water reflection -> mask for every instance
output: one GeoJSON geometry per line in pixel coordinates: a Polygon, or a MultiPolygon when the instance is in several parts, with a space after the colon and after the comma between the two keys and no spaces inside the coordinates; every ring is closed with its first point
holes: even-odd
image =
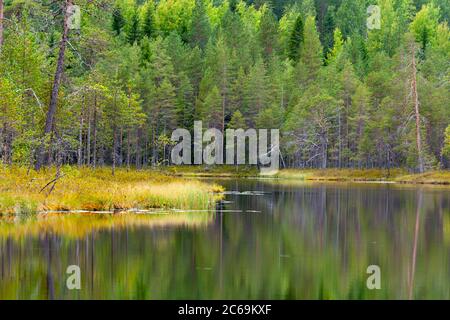
{"type": "Polygon", "coordinates": [[[358,184],[297,184],[265,181],[237,180],[220,180],[229,192],[216,213],[173,214],[157,217],[102,217],[58,216],[47,219],[35,218],[18,222],[0,221],[0,299],[22,298],[27,299],[155,299],[240,298],[309,299],[450,299],[450,188],[415,188],[393,185],[358,184]],[[65,286],[67,265],[80,265],[82,278],[82,290],[69,291],[65,286]],[[381,267],[381,290],[366,289],[367,267],[375,264],[381,267]],[[241,191],[258,191],[242,194],[241,191]]]}

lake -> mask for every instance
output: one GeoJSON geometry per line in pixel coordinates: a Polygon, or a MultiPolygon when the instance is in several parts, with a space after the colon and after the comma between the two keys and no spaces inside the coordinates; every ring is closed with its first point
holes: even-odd
{"type": "Polygon", "coordinates": [[[51,215],[36,217],[21,217],[0,220],[0,299],[409,299],[450,299],[450,188],[444,187],[365,183],[307,183],[279,180],[222,179],[214,181],[226,187],[226,199],[214,211],[130,216],[122,215],[51,215]],[[81,290],[69,290],[66,285],[67,269],[71,265],[80,266],[81,290]],[[374,265],[379,266],[381,288],[370,290],[367,286],[367,268],[374,265]]]}

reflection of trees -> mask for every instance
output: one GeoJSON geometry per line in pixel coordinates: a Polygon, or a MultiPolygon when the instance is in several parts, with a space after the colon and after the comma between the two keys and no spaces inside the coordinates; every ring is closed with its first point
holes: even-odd
{"type": "Polygon", "coordinates": [[[47,298],[47,275],[51,274],[55,298],[92,298],[96,299],[123,298],[127,299],[136,298],[155,299],[162,298],[235,298],[405,298],[408,294],[408,272],[411,268],[411,253],[414,238],[417,234],[414,286],[416,298],[450,298],[449,244],[444,242],[442,217],[448,214],[449,196],[444,192],[424,190],[420,205],[416,191],[390,186],[358,185],[357,187],[339,185],[279,186],[249,181],[227,190],[264,190],[264,196],[229,196],[233,203],[225,205],[225,209],[242,209],[242,214],[230,213],[216,214],[212,223],[199,225],[195,228],[183,225],[161,226],[154,228],[139,225],[117,228],[98,229],[75,238],[53,233],[40,236],[42,245],[37,245],[36,236],[25,236],[20,238],[0,237],[1,280],[0,285],[0,298],[47,298]],[[79,264],[82,271],[82,291],[73,293],[65,289],[65,270],[69,264],[79,264]],[[372,264],[380,265],[382,274],[382,291],[370,291],[366,289],[366,267],[372,264]],[[416,229],[416,211],[421,206],[420,228],[416,229]],[[245,210],[263,211],[261,213],[245,213],[245,210]],[[52,254],[50,261],[46,251],[52,254]]]}
{"type": "Polygon", "coordinates": [[[416,215],[414,233],[413,249],[412,251],[411,268],[408,286],[409,285],[408,293],[409,292],[408,296],[410,300],[413,298],[414,282],[416,265],[417,255],[417,251],[418,239],[420,227],[420,212],[422,208],[422,204],[423,194],[422,190],[418,190],[416,211],[416,215]]]}

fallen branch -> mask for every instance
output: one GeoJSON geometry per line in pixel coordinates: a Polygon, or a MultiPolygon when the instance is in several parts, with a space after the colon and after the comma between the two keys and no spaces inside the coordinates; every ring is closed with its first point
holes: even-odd
{"type": "MultiPolygon", "coordinates": [[[[46,189],[50,184],[55,183],[61,178],[65,176],[64,173],[63,175],[59,175],[57,176],[52,180],[45,185],[39,192],[40,193],[46,189]]],[[[52,188],[50,192],[54,189],[52,188]]]]}

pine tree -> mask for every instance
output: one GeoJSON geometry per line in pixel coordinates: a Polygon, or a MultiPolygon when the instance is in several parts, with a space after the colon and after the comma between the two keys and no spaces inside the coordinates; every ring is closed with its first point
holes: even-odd
{"type": "Polygon", "coordinates": [[[204,102],[203,109],[203,114],[202,118],[206,121],[207,128],[214,128],[222,130],[223,120],[224,116],[222,106],[222,99],[218,88],[215,85],[208,94],[204,102]]]}
{"type": "Polygon", "coordinates": [[[268,8],[261,17],[259,33],[259,38],[263,52],[262,51],[265,61],[268,61],[272,55],[277,51],[277,44],[278,32],[277,34],[278,24],[276,18],[272,11],[268,8]]]}
{"type": "Polygon", "coordinates": [[[176,95],[175,88],[167,78],[165,78],[157,89],[155,94],[154,103],[158,111],[161,112],[161,118],[163,129],[166,134],[169,130],[173,130],[176,126],[176,95]]]}
{"type": "Polygon", "coordinates": [[[250,69],[246,83],[245,90],[245,102],[248,109],[246,115],[251,123],[255,123],[256,117],[258,113],[268,106],[269,102],[269,88],[266,68],[261,58],[250,69]]]}
{"type": "Polygon", "coordinates": [[[304,32],[304,44],[300,51],[300,61],[305,69],[308,80],[315,79],[319,70],[323,63],[322,60],[323,50],[320,41],[318,33],[316,29],[315,18],[310,15],[306,20],[304,32]]]}

